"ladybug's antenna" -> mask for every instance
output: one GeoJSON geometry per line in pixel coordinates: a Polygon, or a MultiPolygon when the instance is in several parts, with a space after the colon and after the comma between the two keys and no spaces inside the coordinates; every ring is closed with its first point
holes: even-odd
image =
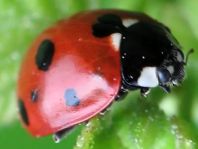
{"type": "Polygon", "coordinates": [[[191,53],[192,54],[194,51],[194,49],[192,48],[187,52],[186,57],[184,63],[184,65],[187,65],[188,61],[188,59],[191,53]]]}

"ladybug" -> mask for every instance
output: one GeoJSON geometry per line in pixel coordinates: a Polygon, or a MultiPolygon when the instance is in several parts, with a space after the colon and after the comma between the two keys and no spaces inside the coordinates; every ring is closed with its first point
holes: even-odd
{"type": "Polygon", "coordinates": [[[31,134],[38,137],[50,134],[54,134],[55,141],[59,142],[63,135],[77,124],[85,122],[107,108],[113,101],[127,95],[128,91],[139,89],[142,95],[145,97],[150,89],[159,86],[167,92],[170,92],[170,86],[180,84],[185,76],[184,67],[186,63],[181,47],[168,28],[161,23],[144,14],[119,10],[96,10],[94,11],[82,12],[73,16],[68,19],[62,20],[46,30],[34,41],[27,53],[22,64],[19,75],[17,92],[19,113],[24,125],[31,134]]]}

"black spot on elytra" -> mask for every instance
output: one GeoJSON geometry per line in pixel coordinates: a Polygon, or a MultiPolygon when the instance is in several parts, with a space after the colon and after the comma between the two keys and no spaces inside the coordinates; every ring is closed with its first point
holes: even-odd
{"type": "Polygon", "coordinates": [[[26,125],[29,125],[29,121],[26,109],[24,104],[22,100],[20,98],[18,101],[18,105],[19,111],[21,118],[26,125]]]}
{"type": "Polygon", "coordinates": [[[93,35],[97,37],[104,37],[110,35],[110,34],[118,32],[119,33],[123,32],[125,29],[125,27],[123,26],[121,18],[119,16],[112,14],[106,14],[104,15],[103,15],[99,17],[98,18],[96,23],[94,25],[93,23],[92,29],[93,31],[93,35]]]}
{"type": "Polygon", "coordinates": [[[38,90],[32,90],[31,93],[31,98],[32,102],[36,102],[38,98],[38,90]]]}
{"type": "Polygon", "coordinates": [[[47,40],[42,41],[40,45],[36,54],[35,60],[36,58],[36,64],[38,68],[39,69],[44,71],[48,70],[49,67],[52,61],[55,49],[53,42],[51,40],[45,39],[47,40]]]}

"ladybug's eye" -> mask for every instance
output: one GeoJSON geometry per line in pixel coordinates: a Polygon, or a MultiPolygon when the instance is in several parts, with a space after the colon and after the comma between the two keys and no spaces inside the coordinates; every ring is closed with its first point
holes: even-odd
{"type": "Polygon", "coordinates": [[[171,74],[170,73],[167,69],[163,68],[157,68],[157,74],[158,80],[160,85],[164,85],[168,83],[169,81],[170,83],[171,78],[171,74]]]}

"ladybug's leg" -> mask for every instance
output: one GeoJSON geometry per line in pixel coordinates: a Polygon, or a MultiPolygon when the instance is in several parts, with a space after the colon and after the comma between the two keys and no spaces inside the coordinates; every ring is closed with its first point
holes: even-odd
{"type": "Polygon", "coordinates": [[[147,97],[148,93],[149,95],[150,89],[146,87],[141,87],[140,90],[140,92],[143,97],[147,97]]]}
{"type": "Polygon", "coordinates": [[[123,99],[127,96],[128,92],[128,88],[127,90],[124,86],[121,86],[119,91],[116,97],[115,98],[116,101],[119,101],[123,99]]]}
{"type": "Polygon", "coordinates": [[[170,93],[171,91],[170,87],[167,85],[160,85],[160,86],[166,93],[170,93]]]}
{"type": "Polygon", "coordinates": [[[61,130],[57,132],[53,135],[53,139],[55,143],[58,143],[72,131],[74,127],[69,127],[71,128],[68,128],[61,130]]]}

